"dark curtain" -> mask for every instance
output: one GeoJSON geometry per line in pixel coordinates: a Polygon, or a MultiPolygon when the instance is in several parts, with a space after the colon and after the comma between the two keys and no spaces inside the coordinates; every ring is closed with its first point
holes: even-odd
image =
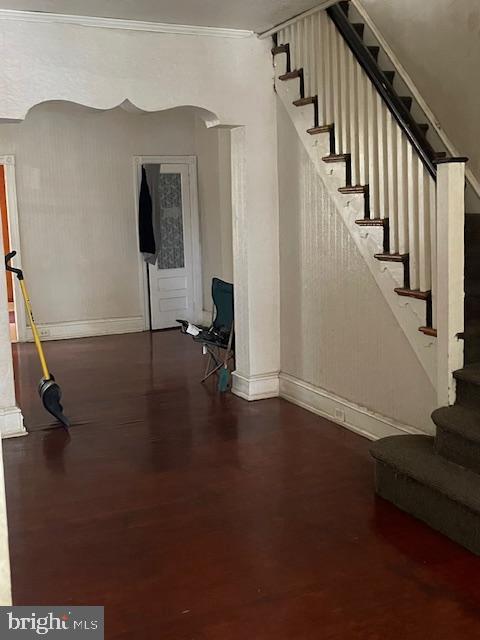
{"type": "Polygon", "coordinates": [[[142,166],[142,176],[139,200],[139,235],[140,253],[156,255],[156,247],[153,220],[153,211],[152,200],[147,180],[146,172],[144,166],[142,166]]]}

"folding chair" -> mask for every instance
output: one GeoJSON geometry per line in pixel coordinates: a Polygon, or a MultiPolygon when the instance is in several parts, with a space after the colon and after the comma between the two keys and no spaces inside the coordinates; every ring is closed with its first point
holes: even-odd
{"type": "Polygon", "coordinates": [[[202,344],[204,354],[209,355],[202,383],[206,381],[209,377],[218,372],[219,378],[218,386],[220,391],[226,391],[229,385],[230,373],[228,366],[230,361],[234,359],[234,320],[233,285],[217,278],[212,278],[212,285],[213,317],[211,326],[206,331],[202,331],[199,335],[193,338],[195,342],[202,344]]]}

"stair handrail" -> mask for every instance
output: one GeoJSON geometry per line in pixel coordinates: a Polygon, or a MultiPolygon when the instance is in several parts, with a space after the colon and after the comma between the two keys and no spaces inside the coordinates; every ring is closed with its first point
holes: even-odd
{"type": "Polygon", "coordinates": [[[341,6],[338,3],[327,8],[327,13],[334,23],[355,57],[381,96],[400,127],[415,149],[432,178],[436,180],[437,173],[436,166],[433,161],[433,151],[410,112],[391,85],[366,47],[362,39],[353,26],[341,6]]]}
{"type": "MultiPolygon", "coordinates": [[[[432,110],[409,74],[375,23],[372,19],[360,0],[349,0],[356,10],[361,16],[365,24],[371,32],[383,51],[389,59],[396,72],[405,84],[415,101],[418,105],[429,123],[437,134],[447,150],[450,157],[458,157],[462,155],[443,129],[438,119],[432,110]]],[[[480,199],[480,181],[469,167],[467,166],[465,170],[466,180],[475,192],[480,199]]]]}
{"type": "MultiPolygon", "coordinates": [[[[389,59],[396,72],[405,84],[422,111],[431,127],[437,134],[451,157],[457,157],[461,155],[442,127],[438,119],[430,108],[412,79],[370,16],[360,0],[349,0],[350,3],[361,16],[365,24],[370,30],[386,55],[389,59]]],[[[262,39],[273,36],[279,31],[303,18],[338,4],[339,0],[325,0],[309,10],[292,17],[277,25],[257,35],[262,39]]],[[[465,173],[467,182],[480,199],[480,182],[471,169],[467,165],[465,173]]]]}

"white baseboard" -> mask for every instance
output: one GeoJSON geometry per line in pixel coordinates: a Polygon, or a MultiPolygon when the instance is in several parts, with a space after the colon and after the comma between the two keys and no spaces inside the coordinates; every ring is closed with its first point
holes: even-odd
{"type": "MultiPolygon", "coordinates": [[[[135,332],[140,332],[145,330],[144,318],[140,316],[139,317],[117,318],[68,322],[47,324],[42,324],[38,325],[39,332],[42,340],[56,340],[97,336],[115,334],[119,334],[135,332]]],[[[31,328],[27,326],[26,336],[28,342],[33,340],[31,328]]]]}
{"type": "Polygon", "coordinates": [[[247,378],[235,372],[232,375],[232,392],[236,395],[248,401],[252,401],[276,397],[279,395],[279,381],[278,372],[269,374],[254,376],[247,378]]]}
{"type": "Polygon", "coordinates": [[[0,409],[0,438],[9,438],[27,435],[27,431],[24,425],[23,416],[21,410],[17,406],[13,407],[9,407],[0,409]]]}
{"type": "Polygon", "coordinates": [[[301,380],[287,374],[281,373],[279,377],[280,385],[279,396],[301,407],[326,418],[354,432],[372,440],[394,435],[417,434],[424,434],[424,432],[381,415],[338,396],[321,388],[313,386],[301,380]]]}

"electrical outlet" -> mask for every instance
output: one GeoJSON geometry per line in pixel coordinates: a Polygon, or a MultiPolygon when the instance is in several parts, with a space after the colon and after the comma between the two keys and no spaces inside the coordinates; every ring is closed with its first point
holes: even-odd
{"type": "Polygon", "coordinates": [[[345,412],[342,408],[336,407],[335,410],[335,419],[340,422],[345,422],[345,412]]]}
{"type": "Polygon", "coordinates": [[[38,330],[41,338],[42,337],[45,338],[50,336],[50,330],[47,328],[39,328],[38,330]]]}

